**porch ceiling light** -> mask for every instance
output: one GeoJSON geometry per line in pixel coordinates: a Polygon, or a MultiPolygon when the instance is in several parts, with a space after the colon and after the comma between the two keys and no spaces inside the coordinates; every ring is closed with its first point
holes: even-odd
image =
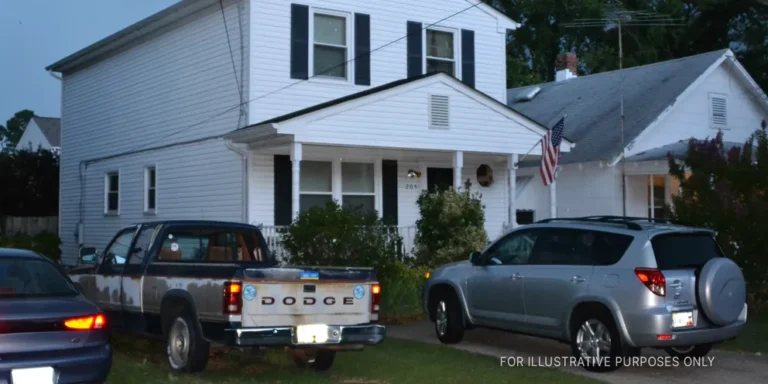
{"type": "Polygon", "coordinates": [[[409,169],[407,173],[407,177],[410,178],[419,178],[421,177],[421,173],[411,169],[409,169]]]}

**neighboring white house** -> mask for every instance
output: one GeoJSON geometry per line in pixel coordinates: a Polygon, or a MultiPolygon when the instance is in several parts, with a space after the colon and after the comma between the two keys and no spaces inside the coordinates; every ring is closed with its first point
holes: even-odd
{"type": "MultiPolygon", "coordinates": [[[[557,184],[558,193],[556,215],[562,217],[597,215],[620,215],[640,217],[658,217],[664,214],[664,206],[678,190],[679,184],[669,175],[667,153],[678,159],[687,152],[688,138],[713,138],[720,129],[724,134],[723,140],[727,146],[742,145],[768,115],[768,103],[765,95],[729,50],[725,49],[669,61],[581,77],[575,77],[577,61],[572,53],[558,58],[557,81],[534,86],[508,90],[508,105],[536,120],[550,126],[566,114],[564,134],[578,144],[573,151],[562,155],[557,184]],[[621,127],[622,93],[624,117],[623,141],[621,127]]],[[[546,195],[546,188],[538,175],[538,157],[532,156],[521,162],[518,179],[518,218],[538,220],[551,217],[549,201],[539,196],[546,195]]]]}
{"type": "MultiPolygon", "coordinates": [[[[410,237],[419,214],[415,201],[421,190],[434,186],[466,186],[482,194],[489,236],[497,236],[513,214],[517,157],[533,147],[548,128],[506,106],[506,35],[519,25],[488,5],[471,0],[380,1],[321,0],[225,0],[222,7],[214,0],[185,0],[47,67],[62,74],[61,234],[64,261],[74,263],[79,243],[102,248],[119,228],[133,222],[173,219],[217,219],[263,224],[268,237],[277,225],[286,225],[302,210],[332,199],[376,210],[381,217],[410,237]]],[[[564,139],[562,150],[568,152],[574,143],[564,139]]]]}
{"type": "Polygon", "coordinates": [[[60,118],[55,118],[34,116],[29,122],[16,146],[16,150],[28,149],[35,150],[39,148],[56,152],[60,151],[61,133],[60,118]]]}

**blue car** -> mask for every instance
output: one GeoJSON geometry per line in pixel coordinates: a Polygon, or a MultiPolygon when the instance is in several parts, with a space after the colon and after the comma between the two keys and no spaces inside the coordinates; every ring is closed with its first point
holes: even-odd
{"type": "Polygon", "coordinates": [[[106,381],[112,362],[112,348],[110,344],[110,332],[106,317],[97,306],[83,296],[78,288],[63,272],[58,265],[35,253],[24,250],[0,248],[0,384],[45,384],[100,383],[106,381]]]}

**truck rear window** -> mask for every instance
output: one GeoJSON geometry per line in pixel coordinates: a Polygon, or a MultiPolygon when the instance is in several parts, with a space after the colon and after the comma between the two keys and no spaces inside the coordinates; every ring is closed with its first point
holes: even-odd
{"type": "Polygon", "coordinates": [[[183,228],[173,228],[165,234],[158,257],[158,261],[216,262],[255,262],[259,263],[268,261],[260,233],[241,229],[181,227],[183,228]]]}
{"type": "Polygon", "coordinates": [[[658,269],[662,270],[696,268],[703,267],[710,259],[723,256],[722,252],[719,246],[712,236],[708,234],[682,234],[678,233],[655,236],[651,241],[657,264],[658,269]]]}

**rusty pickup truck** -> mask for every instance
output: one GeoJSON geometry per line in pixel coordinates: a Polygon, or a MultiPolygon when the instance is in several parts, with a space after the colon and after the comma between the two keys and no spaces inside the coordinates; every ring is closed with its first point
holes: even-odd
{"type": "Polygon", "coordinates": [[[244,224],[209,221],[165,221],[137,224],[120,230],[102,252],[85,252],[77,266],[68,272],[85,295],[99,305],[114,328],[125,332],[164,337],[170,369],[177,372],[197,372],[206,369],[210,344],[238,347],[289,347],[297,364],[322,371],[332,367],[337,351],[360,350],[365,346],[381,343],[385,336],[385,327],[377,324],[381,289],[371,268],[278,267],[258,227],[244,224]]]}

